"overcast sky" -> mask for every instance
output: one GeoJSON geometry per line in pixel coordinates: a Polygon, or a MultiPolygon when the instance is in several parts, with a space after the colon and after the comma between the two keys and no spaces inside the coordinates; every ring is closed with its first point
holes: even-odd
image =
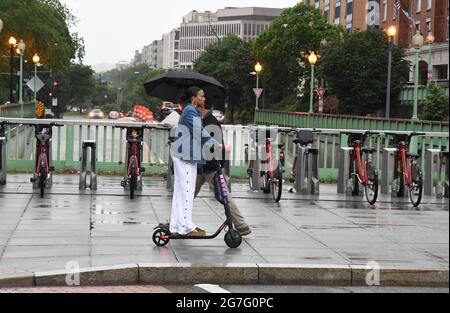
{"type": "Polygon", "coordinates": [[[301,0],[175,0],[60,0],[66,3],[79,20],[77,27],[71,31],[76,31],[85,39],[86,51],[85,63],[93,66],[103,63],[110,63],[114,64],[122,60],[129,61],[134,55],[134,50],[141,50],[143,46],[148,44],[157,39],[161,39],[161,35],[177,27],[181,22],[182,16],[192,10],[203,11],[207,10],[214,11],[228,6],[239,7],[247,7],[251,6],[283,8],[292,7],[301,0]]]}

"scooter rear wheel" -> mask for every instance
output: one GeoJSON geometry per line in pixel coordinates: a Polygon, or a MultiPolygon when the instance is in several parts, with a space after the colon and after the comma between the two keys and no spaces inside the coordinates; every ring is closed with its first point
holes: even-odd
{"type": "Polygon", "coordinates": [[[241,245],[242,241],[242,237],[238,231],[234,230],[231,230],[227,232],[225,236],[225,241],[228,247],[233,248],[231,249],[237,248],[241,245]]]}
{"type": "Polygon", "coordinates": [[[165,246],[169,243],[170,239],[165,237],[168,237],[170,234],[167,230],[163,228],[158,228],[154,233],[152,238],[155,245],[160,247],[164,247],[165,246]]]}

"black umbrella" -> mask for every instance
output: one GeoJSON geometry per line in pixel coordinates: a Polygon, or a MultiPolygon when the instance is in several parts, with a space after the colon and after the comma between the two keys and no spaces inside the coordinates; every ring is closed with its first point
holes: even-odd
{"type": "Polygon", "coordinates": [[[199,73],[187,71],[171,71],[155,77],[144,83],[144,86],[148,95],[165,101],[169,101],[175,103],[181,103],[186,89],[193,86],[196,86],[203,89],[206,97],[208,101],[215,102],[226,98],[226,92],[224,86],[215,79],[213,78],[199,73]]]}

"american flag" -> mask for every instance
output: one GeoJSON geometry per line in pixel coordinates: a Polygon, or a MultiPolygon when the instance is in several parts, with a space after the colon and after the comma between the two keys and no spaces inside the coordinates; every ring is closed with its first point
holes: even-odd
{"type": "Polygon", "coordinates": [[[401,8],[401,5],[399,0],[395,0],[393,6],[393,20],[396,20],[398,15],[401,8]]]}

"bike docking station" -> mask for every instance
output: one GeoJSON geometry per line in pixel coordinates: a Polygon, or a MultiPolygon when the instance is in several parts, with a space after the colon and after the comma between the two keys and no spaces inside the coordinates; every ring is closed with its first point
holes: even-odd
{"type": "Polygon", "coordinates": [[[4,128],[6,124],[0,123],[0,186],[6,185],[7,179],[6,162],[7,158],[6,153],[6,141],[5,132],[4,128]]]}
{"type": "Polygon", "coordinates": [[[445,197],[448,198],[449,194],[448,188],[449,184],[448,179],[448,171],[449,167],[448,162],[448,152],[443,152],[438,149],[428,149],[425,154],[425,167],[424,194],[430,196],[435,196],[439,198],[445,197]],[[443,172],[445,168],[445,174],[443,172]]]}
{"type": "Polygon", "coordinates": [[[97,163],[96,154],[96,144],[95,140],[84,140],[82,146],[82,155],[80,159],[80,172],[79,189],[84,191],[87,187],[86,181],[87,177],[88,150],[90,148],[90,166],[89,175],[90,179],[89,188],[92,190],[97,190],[97,180],[96,161],[97,163]]]}
{"type": "MultiPolygon", "coordinates": [[[[340,158],[338,174],[338,178],[337,193],[352,196],[352,180],[350,176],[349,178],[350,164],[351,156],[353,152],[353,147],[340,147],[340,158]]],[[[359,196],[363,196],[363,191],[362,184],[360,184],[359,192],[359,196]]]]}
{"type": "Polygon", "coordinates": [[[295,166],[295,177],[294,188],[297,194],[308,195],[317,195],[320,193],[319,158],[320,147],[315,148],[311,147],[314,142],[314,132],[318,133],[320,131],[306,130],[297,130],[297,136],[293,142],[298,145],[295,166]]]}

